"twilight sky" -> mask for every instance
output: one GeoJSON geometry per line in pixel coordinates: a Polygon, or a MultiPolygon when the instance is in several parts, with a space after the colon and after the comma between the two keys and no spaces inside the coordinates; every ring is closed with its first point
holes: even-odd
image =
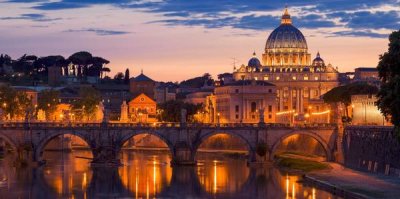
{"type": "Polygon", "coordinates": [[[109,65],[113,75],[128,68],[135,77],[142,68],[147,76],[159,81],[179,81],[209,72],[213,75],[225,72],[232,72],[234,57],[237,61],[237,65],[246,64],[254,50],[260,58],[264,50],[266,40],[270,32],[279,25],[281,16],[286,3],[293,18],[293,24],[301,30],[307,39],[309,50],[313,58],[319,50],[324,61],[338,67],[341,72],[350,71],[357,67],[376,67],[380,54],[387,50],[387,37],[390,32],[400,29],[400,0],[289,0],[283,1],[249,0],[0,0],[0,54],[4,53],[16,58],[26,53],[40,56],[55,55],[59,54],[67,57],[75,52],[85,50],[97,56],[101,56],[111,61],[109,65]]]}

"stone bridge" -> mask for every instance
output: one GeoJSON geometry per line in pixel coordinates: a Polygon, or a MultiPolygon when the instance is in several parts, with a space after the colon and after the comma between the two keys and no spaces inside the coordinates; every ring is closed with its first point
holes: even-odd
{"type": "Polygon", "coordinates": [[[218,134],[227,134],[240,138],[246,144],[248,151],[248,163],[254,163],[272,160],[277,148],[284,139],[292,135],[306,135],[311,137],[318,141],[324,149],[326,153],[326,160],[333,161],[336,148],[337,132],[337,128],[331,125],[327,125],[290,127],[286,125],[278,124],[190,124],[168,123],[140,124],[126,123],[2,123],[0,126],[0,147],[6,143],[30,162],[35,163],[43,163],[42,155],[45,147],[52,139],[62,135],[74,135],[79,137],[87,143],[92,151],[93,157],[92,165],[118,165],[120,162],[119,155],[124,144],[131,138],[140,134],[150,134],[158,137],[166,143],[170,150],[172,158],[172,164],[196,164],[196,154],[200,145],[209,137],[218,134]],[[263,157],[258,156],[255,150],[263,144],[267,150],[267,155],[263,157]]]}

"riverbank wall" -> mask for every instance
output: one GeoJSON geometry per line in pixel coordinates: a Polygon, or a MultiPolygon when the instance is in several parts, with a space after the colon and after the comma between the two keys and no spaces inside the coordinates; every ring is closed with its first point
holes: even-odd
{"type": "Polygon", "coordinates": [[[344,165],[353,169],[392,176],[396,176],[400,177],[400,139],[393,133],[393,127],[387,126],[347,126],[344,131],[343,140],[344,165]]]}

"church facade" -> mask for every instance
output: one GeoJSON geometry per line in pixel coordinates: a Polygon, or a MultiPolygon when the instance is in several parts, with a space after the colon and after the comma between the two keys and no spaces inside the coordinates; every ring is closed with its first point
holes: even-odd
{"type": "MultiPolygon", "coordinates": [[[[265,48],[261,58],[262,62],[257,58],[256,53],[253,53],[253,57],[248,61],[248,64],[234,69],[233,75],[234,81],[245,80],[268,81],[276,86],[276,123],[282,123],[293,122],[329,123],[331,112],[329,105],[324,103],[322,97],[326,92],[339,85],[339,74],[337,69],[330,64],[325,64],[319,52],[313,60],[311,60],[311,55],[308,51],[308,46],[305,38],[301,31],[293,25],[291,17],[286,8],[281,20],[281,24],[270,34],[266,42],[265,48]]],[[[239,107],[239,109],[246,109],[246,107],[239,107]]]]}

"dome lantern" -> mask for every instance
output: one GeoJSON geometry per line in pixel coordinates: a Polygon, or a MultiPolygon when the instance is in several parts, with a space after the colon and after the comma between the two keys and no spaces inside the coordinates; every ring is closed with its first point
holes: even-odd
{"type": "Polygon", "coordinates": [[[290,24],[292,23],[290,14],[289,14],[287,6],[285,8],[284,14],[282,16],[281,20],[281,24],[290,24]]]}

